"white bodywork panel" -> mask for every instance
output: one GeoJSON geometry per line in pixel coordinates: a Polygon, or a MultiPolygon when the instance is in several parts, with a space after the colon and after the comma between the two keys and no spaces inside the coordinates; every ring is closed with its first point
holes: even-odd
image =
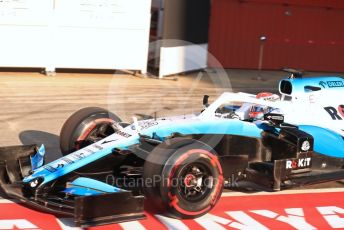
{"type": "Polygon", "coordinates": [[[200,116],[204,118],[211,117],[219,106],[229,102],[245,102],[241,108],[237,110],[241,120],[247,119],[247,115],[250,105],[260,105],[275,108],[285,117],[285,122],[290,124],[297,125],[301,124],[306,125],[318,126],[324,128],[334,131],[344,136],[344,120],[333,120],[330,115],[326,112],[325,107],[332,106],[336,108],[342,103],[342,99],[337,92],[318,91],[307,94],[303,96],[299,96],[289,101],[285,100],[275,101],[267,101],[262,99],[258,99],[253,95],[241,93],[224,93],[201,114],[200,116]]]}

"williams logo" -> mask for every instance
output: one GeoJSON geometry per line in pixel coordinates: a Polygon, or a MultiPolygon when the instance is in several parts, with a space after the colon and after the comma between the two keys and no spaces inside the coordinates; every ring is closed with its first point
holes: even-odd
{"type": "Polygon", "coordinates": [[[322,81],[320,81],[319,84],[321,86],[324,88],[326,88],[327,85],[326,82],[322,81]]]}
{"type": "Polygon", "coordinates": [[[328,87],[329,88],[335,88],[344,87],[344,85],[343,81],[330,81],[324,82],[326,81],[320,81],[319,84],[321,86],[324,88],[328,87]]]}

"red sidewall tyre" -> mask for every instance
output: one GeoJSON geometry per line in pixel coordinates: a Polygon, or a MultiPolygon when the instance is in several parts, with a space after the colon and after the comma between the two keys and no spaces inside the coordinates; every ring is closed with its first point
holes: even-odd
{"type": "Polygon", "coordinates": [[[157,150],[153,150],[147,159],[145,164],[144,175],[145,179],[161,174],[161,180],[154,183],[152,187],[146,187],[144,191],[146,196],[150,203],[154,204],[157,209],[167,215],[176,218],[195,218],[203,215],[210,211],[216,204],[221,196],[223,188],[223,178],[221,165],[213,149],[207,145],[196,140],[179,138],[171,139],[171,144],[164,144],[157,146],[157,150]],[[207,178],[211,181],[210,186],[206,188],[204,194],[200,193],[199,197],[191,199],[183,194],[181,187],[185,188],[185,173],[188,169],[194,166],[201,167],[206,174],[209,174],[207,178]]]}
{"type": "Polygon", "coordinates": [[[222,194],[223,186],[223,175],[221,166],[216,155],[209,151],[202,149],[193,148],[193,149],[186,148],[173,154],[166,164],[163,170],[163,178],[166,178],[165,182],[167,186],[161,186],[161,193],[164,203],[168,203],[168,210],[175,216],[179,218],[195,218],[203,215],[210,211],[217,203],[222,194]],[[182,169],[189,164],[194,164],[198,163],[206,167],[213,178],[213,185],[206,197],[196,202],[191,202],[183,198],[180,194],[178,183],[183,183],[178,178],[182,169]],[[184,150],[188,150],[185,153],[184,150]]]}

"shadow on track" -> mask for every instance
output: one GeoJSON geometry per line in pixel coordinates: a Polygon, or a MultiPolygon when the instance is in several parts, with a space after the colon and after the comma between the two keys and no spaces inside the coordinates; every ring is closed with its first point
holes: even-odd
{"type": "Polygon", "coordinates": [[[59,144],[59,136],[58,136],[54,134],[42,131],[32,130],[25,130],[19,134],[19,138],[23,145],[37,144],[39,146],[44,143],[46,150],[46,163],[50,162],[61,157],[62,157],[59,144]]]}

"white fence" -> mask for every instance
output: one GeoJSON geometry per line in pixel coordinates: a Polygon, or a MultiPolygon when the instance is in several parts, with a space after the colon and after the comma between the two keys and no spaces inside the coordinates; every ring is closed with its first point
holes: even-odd
{"type": "Polygon", "coordinates": [[[49,71],[53,71],[57,68],[117,69],[141,70],[145,74],[147,66],[149,38],[151,0],[2,0],[0,4],[0,67],[39,67],[45,68],[49,71]]]}

